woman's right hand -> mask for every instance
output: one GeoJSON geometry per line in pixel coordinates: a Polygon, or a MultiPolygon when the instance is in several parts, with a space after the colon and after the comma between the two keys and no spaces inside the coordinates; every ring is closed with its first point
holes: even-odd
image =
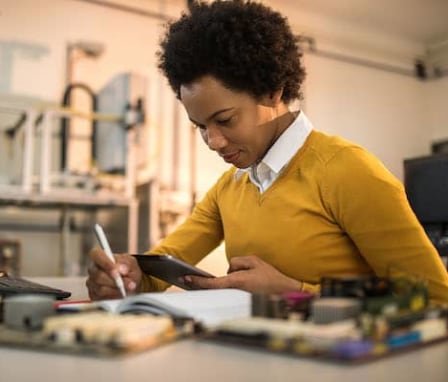
{"type": "Polygon", "coordinates": [[[86,283],[90,299],[95,300],[121,298],[121,294],[114,281],[114,275],[119,274],[123,279],[124,285],[127,293],[132,294],[139,290],[142,278],[142,272],[136,260],[133,256],[125,254],[121,255],[114,255],[116,263],[113,263],[107,256],[101,248],[94,248],[89,252],[89,256],[91,263],[88,269],[88,276],[86,283]]]}

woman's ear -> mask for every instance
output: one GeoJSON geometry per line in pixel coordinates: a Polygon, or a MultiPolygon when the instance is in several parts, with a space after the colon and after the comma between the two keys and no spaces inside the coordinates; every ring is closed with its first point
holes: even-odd
{"type": "Polygon", "coordinates": [[[282,100],[283,91],[283,87],[278,90],[268,95],[262,97],[261,102],[260,102],[263,106],[274,107],[278,105],[282,100]]]}

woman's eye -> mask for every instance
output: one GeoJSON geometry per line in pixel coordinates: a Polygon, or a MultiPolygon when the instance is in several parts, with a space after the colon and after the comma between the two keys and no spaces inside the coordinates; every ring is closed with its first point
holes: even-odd
{"type": "Polygon", "coordinates": [[[233,117],[230,117],[228,118],[216,120],[216,123],[220,125],[228,125],[231,121],[233,117]]]}

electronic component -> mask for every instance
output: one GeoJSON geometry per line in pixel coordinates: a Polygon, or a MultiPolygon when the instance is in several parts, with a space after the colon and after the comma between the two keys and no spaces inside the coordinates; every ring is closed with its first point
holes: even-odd
{"type": "Polygon", "coordinates": [[[124,315],[116,315],[103,312],[89,312],[70,315],[66,315],[49,318],[44,322],[43,333],[45,337],[57,346],[94,345],[100,347],[109,347],[124,350],[136,350],[150,347],[175,336],[176,332],[172,319],[165,316],[135,315],[128,314],[124,315]]]}
{"type": "Polygon", "coordinates": [[[283,293],[283,297],[286,303],[289,318],[290,317],[297,317],[305,321],[309,317],[311,308],[311,304],[316,296],[312,293],[303,291],[292,291],[283,293]]]}
{"type": "Polygon", "coordinates": [[[323,277],[321,280],[321,297],[354,297],[359,298],[381,296],[390,295],[392,288],[391,282],[389,279],[373,276],[366,276],[355,275],[351,276],[331,277],[323,277]]]}
{"type": "Polygon", "coordinates": [[[361,303],[359,300],[352,298],[323,298],[314,300],[311,306],[311,311],[312,321],[317,324],[327,324],[352,318],[356,318],[361,312],[361,303]]]}
{"type": "Polygon", "coordinates": [[[251,297],[251,308],[252,316],[257,317],[282,318],[286,318],[287,314],[287,307],[286,302],[281,295],[275,294],[257,293],[253,293],[251,297]]]}
{"type": "Polygon", "coordinates": [[[54,300],[51,296],[39,295],[17,295],[6,298],[4,302],[4,324],[9,327],[17,329],[33,330],[41,328],[45,319],[55,314],[54,300]]]}
{"type": "Polygon", "coordinates": [[[394,278],[383,278],[371,276],[329,277],[322,279],[322,296],[304,295],[300,292],[293,292],[280,295],[264,294],[252,294],[252,317],[224,322],[202,333],[202,338],[232,344],[249,346],[270,351],[340,362],[357,363],[373,360],[408,349],[425,346],[439,341],[448,340],[448,306],[429,306],[427,285],[421,280],[396,273],[394,278]]]}

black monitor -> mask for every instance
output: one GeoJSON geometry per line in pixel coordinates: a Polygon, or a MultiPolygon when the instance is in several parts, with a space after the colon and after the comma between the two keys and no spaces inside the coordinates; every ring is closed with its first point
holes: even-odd
{"type": "Polygon", "coordinates": [[[417,217],[422,224],[441,224],[448,223],[448,154],[433,155],[409,159],[404,160],[404,183],[408,199],[417,217]]]}

